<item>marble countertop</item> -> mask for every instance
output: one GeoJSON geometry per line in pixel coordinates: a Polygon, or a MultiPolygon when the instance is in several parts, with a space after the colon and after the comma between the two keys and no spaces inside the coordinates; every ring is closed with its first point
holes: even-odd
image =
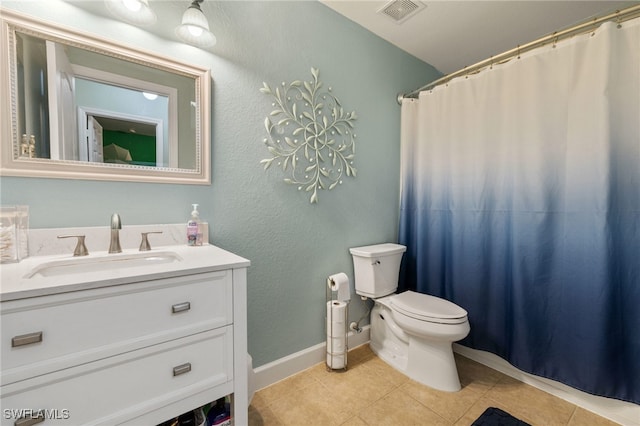
{"type": "MultiPolygon", "coordinates": [[[[152,251],[140,252],[137,247],[123,245],[122,254],[109,254],[105,251],[90,251],[90,255],[75,258],[67,248],[64,254],[51,254],[31,256],[19,262],[0,265],[0,301],[7,301],[74,291],[173,277],[184,275],[218,271],[228,269],[244,268],[250,266],[250,261],[223,249],[206,243],[202,246],[189,246],[185,244],[175,244],[171,240],[168,245],[152,245],[152,251]],[[140,253],[151,255],[173,253],[180,260],[164,263],[138,264],[134,266],[122,268],[115,267],[80,273],[63,273],[50,276],[32,275],[33,271],[40,266],[47,264],[58,264],[77,261],[88,263],[121,257],[130,257],[144,255],[140,253]]],[[[67,230],[55,230],[60,235],[67,230]]]]}

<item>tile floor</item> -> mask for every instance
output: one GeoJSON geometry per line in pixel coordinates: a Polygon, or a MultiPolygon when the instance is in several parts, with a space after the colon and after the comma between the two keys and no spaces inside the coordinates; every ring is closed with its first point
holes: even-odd
{"type": "Polygon", "coordinates": [[[351,350],[348,357],[349,367],[345,372],[327,371],[324,362],[256,392],[249,410],[249,426],[268,426],[343,425],[348,426],[371,425],[399,426],[412,425],[463,425],[468,426],[490,406],[497,407],[534,426],[609,426],[617,424],[471,360],[455,354],[462,387],[461,392],[451,393],[434,390],[411,380],[382,361],[369,348],[367,344],[351,350]]]}

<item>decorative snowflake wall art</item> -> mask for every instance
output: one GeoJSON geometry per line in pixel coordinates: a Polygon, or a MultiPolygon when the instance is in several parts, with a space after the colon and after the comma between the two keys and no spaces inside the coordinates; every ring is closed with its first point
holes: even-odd
{"type": "Polygon", "coordinates": [[[355,152],[355,143],[354,122],[357,117],[355,111],[346,112],[337,98],[333,95],[331,86],[323,90],[323,83],[318,80],[319,70],[311,67],[312,81],[296,80],[287,85],[284,81],[280,87],[271,88],[265,81],[260,91],[273,97],[273,110],[264,122],[268,137],[263,141],[272,157],[260,161],[266,171],[275,161],[288,177],[283,182],[296,186],[299,191],[311,192],[310,203],[318,203],[318,190],[326,189],[330,190],[343,183],[342,176],[355,177],[356,173],[353,163],[355,152]]]}

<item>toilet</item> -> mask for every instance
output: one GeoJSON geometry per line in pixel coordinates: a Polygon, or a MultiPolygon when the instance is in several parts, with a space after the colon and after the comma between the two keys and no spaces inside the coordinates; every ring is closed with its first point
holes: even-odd
{"type": "Polygon", "coordinates": [[[356,294],[373,299],[375,303],[371,313],[370,347],[382,360],[412,379],[435,389],[452,392],[459,391],[461,387],[452,350],[452,343],[460,340],[468,335],[470,328],[466,310],[451,302],[437,297],[411,291],[394,294],[397,288],[401,259],[407,247],[397,244],[386,243],[349,249],[353,258],[356,294]]]}

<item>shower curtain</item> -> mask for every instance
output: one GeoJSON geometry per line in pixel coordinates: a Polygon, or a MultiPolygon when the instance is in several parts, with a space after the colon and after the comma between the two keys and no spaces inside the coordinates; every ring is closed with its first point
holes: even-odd
{"type": "Polygon", "coordinates": [[[640,18],[621,24],[607,23],[591,34],[580,35],[553,45],[544,46],[472,76],[462,77],[419,95],[419,99],[405,99],[402,105],[400,242],[408,247],[402,265],[400,289],[412,289],[448,299],[468,310],[471,332],[460,344],[497,354],[521,370],[558,381],[593,394],[640,403],[640,18]]]}

